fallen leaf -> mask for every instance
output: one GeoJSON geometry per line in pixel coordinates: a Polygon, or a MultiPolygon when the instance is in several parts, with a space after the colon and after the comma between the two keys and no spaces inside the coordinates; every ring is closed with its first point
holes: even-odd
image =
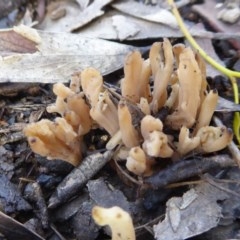
{"type": "MultiPolygon", "coordinates": [[[[216,8],[216,1],[210,0],[207,1],[203,1],[205,2],[202,4],[194,4],[192,7],[193,11],[197,12],[200,16],[204,18],[209,25],[215,30],[221,32],[231,33],[234,34],[239,33],[239,30],[240,18],[237,23],[233,24],[229,24],[222,21],[218,19],[217,15],[218,15],[219,10],[220,9],[216,8]]],[[[230,41],[235,47],[236,48],[240,49],[240,40],[238,39],[230,39],[230,41]]]]}
{"type": "MultiPolygon", "coordinates": [[[[135,48],[133,47],[104,40],[88,38],[68,33],[51,33],[38,31],[40,42],[37,47],[39,51],[32,54],[15,54],[0,58],[0,65],[1,70],[0,75],[0,82],[43,82],[47,83],[62,82],[67,82],[73,73],[91,66],[99,70],[104,75],[112,72],[122,67],[126,55],[135,48]]],[[[0,33],[0,39],[2,33],[0,33]]]]}
{"type": "MultiPolygon", "coordinates": [[[[38,41],[28,37],[29,36],[23,36],[25,35],[19,33],[13,29],[9,29],[11,30],[0,30],[0,51],[2,56],[5,55],[7,55],[11,53],[33,53],[37,51],[38,50],[37,47],[38,41]]],[[[34,30],[33,31],[29,31],[32,35],[34,30]]]]}
{"type": "Polygon", "coordinates": [[[116,40],[120,40],[121,34],[124,32],[126,40],[138,40],[159,38],[168,37],[182,37],[183,35],[180,30],[171,28],[167,25],[159,23],[149,21],[131,16],[127,14],[120,12],[116,10],[110,10],[102,16],[97,20],[96,20],[84,27],[79,30],[78,33],[84,36],[90,36],[90,37],[107,39],[116,40]],[[121,22],[115,22],[113,25],[113,20],[116,20],[116,16],[121,16],[121,22]],[[125,33],[129,31],[129,24],[130,26],[130,33],[136,31],[136,34],[127,34],[125,33]],[[125,21],[125,27],[124,23],[125,21]]]}
{"type": "Polygon", "coordinates": [[[221,215],[221,207],[217,203],[217,201],[227,198],[228,194],[221,190],[213,186],[206,182],[204,182],[196,187],[191,189],[182,196],[184,197],[173,197],[167,202],[167,206],[165,219],[161,222],[154,226],[154,232],[156,240],[166,240],[164,239],[179,240],[186,239],[197,235],[207,231],[212,228],[218,225],[221,215]]]}
{"type": "Polygon", "coordinates": [[[69,32],[75,31],[80,28],[84,26],[105,13],[102,8],[114,0],[96,0],[91,2],[88,6],[86,1],[85,3],[65,0],[61,0],[56,2],[51,2],[48,6],[48,10],[46,15],[42,23],[38,25],[38,29],[54,31],[69,32]],[[65,14],[58,16],[58,13],[62,13],[61,12],[65,14]]]}
{"type": "Polygon", "coordinates": [[[128,19],[125,17],[120,15],[116,15],[112,17],[113,25],[115,28],[117,32],[118,37],[120,40],[121,41],[126,39],[129,37],[135,36],[140,30],[140,28],[128,19]]]}
{"type": "Polygon", "coordinates": [[[82,12],[83,10],[81,6],[76,2],[74,1],[64,0],[60,0],[58,1],[52,1],[48,4],[46,13],[44,19],[37,27],[39,29],[47,31],[60,32],[64,32],[68,31],[70,25],[74,23],[76,23],[75,20],[82,12]],[[60,13],[62,12],[63,14],[60,13]]]}
{"type": "MultiPolygon", "coordinates": [[[[77,33],[83,36],[113,40],[121,40],[117,28],[113,26],[113,19],[117,16],[122,16],[126,21],[124,28],[128,29],[128,25],[135,26],[136,29],[139,29],[139,31],[131,36],[130,35],[124,39],[129,41],[134,40],[156,39],[163,38],[179,38],[183,37],[183,33],[178,29],[174,29],[168,25],[149,21],[132,16],[129,15],[116,10],[111,9],[102,16],[96,20],[95,20],[86,26],[78,30],[77,33]]],[[[197,37],[209,39],[220,39],[239,38],[240,35],[236,33],[231,35],[227,33],[216,33],[207,31],[204,29],[199,29],[198,24],[189,26],[189,30],[192,36],[197,37]]],[[[58,27],[56,22],[55,28],[46,29],[46,30],[57,31],[62,28],[60,26],[58,27]]],[[[120,29],[120,24],[117,24],[119,29],[120,33],[126,31],[125,29],[120,29]]]]}
{"type": "Polygon", "coordinates": [[[218,112],[236,112],[240,111],[240,105],[238,104],[233,103],[235,102],[230,101],[219,96],[218,101],[217,107],[216,107],[215,111],[218,112]]]}
{"type": "Polygon", "coordinates": [[[81,14],[75,19],[75,23],[71,24],[70,25],[69,29],[70,31],[74,31],[82,27],[93,20],[94,19],[104,14],[104,11],[101,9],[105,6],[113,1],[114,0],[94,0],[89,6],[85,8],[81,14]]]}
{"type": "Polygon", "coordinates": [[[156,6],[146,5],[140,2],[132,1],[120,1],[120,2],[112,4],[111,6],[121,12],[146,20],[163,24],[165,24],[175,29],[179,27],[175,18],[171,12],[165,9],[158,6],[156,6]]]}
{"type": "Polygon", "coordinates": [[[90,0],[76,0],[79,5],[81,8],[82,9],[83,9],[87,8],[88,4],[89,6],[90,0]]]}

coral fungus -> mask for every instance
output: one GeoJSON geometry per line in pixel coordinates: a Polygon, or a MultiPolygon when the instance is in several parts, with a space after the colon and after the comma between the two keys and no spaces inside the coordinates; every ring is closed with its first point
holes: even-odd
{"type": "Polygon", "coordinates": [[[81,152],[80,139],[76,132],[75,133],[71,125],[67,123],[67,121],[63,118],[56,118],[55,122],[49,121],[51,120],[44,119],[36,123],[32,123],[27,126],[24,130],[24,134],[28,137],[29,144],[33,151],[43,156],[45,156],[49,159],[61,159],[66,161],[70,163],[75,166],[77,166],[81,160],[81,152]]]}
{"type": "Polygon", "coordinates": [[[80,145],[84,135],[97,128],[105,129],[111,138],[106,147],[113,150],[118,144],[121,152],[127,152],[124,157],[127,162],[127,168],[132,172],[138,175],[145,176],[153,172],[155,162],[162,158],[170,159],[177,156],[183,156],[194,150],[196,152],[207,153],[217,151],[226,147],[232,139],[233,135],[231,131],[225,127],[220,128],[209,125],[217,103],[218,95],[216,90],[207,91],[206,72],[205,64],[198,54],[194,53],[190,48],[180,44],[172,46],[169,40],[165,38],[163,42],[154,43],[150,50],[149,59],[144,60],[139,51],[134,51],[127,56],[124,66],[124,77],[121,82],[121,95],[104,86],[103,78],[99,71],[93,68],[87,68],[80,73],[74,75],[69,88],[59,83],[54,85],[53,90],[57,97],[55,105],[47,107],[48,112],[57,112],[62,116],[54,121],[42,120],[37,123],[33,123],[26,127],[24,132],[33,151],[51,159],[59,158],[70,162],[76,166],[81,158],[80,145]],[[159,115],[163,108],[167,114],[160,120],[159,115]],[[154,85],[151,91],[149,85],[154,85]]]}

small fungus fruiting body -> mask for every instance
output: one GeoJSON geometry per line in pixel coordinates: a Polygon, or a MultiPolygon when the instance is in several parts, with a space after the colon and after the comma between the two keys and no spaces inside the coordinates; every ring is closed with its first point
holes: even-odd
{"type": "Polygon", "coordinates": [[[132,147],[127,158],[126,165],[127,169],[131,172],[137,175],[142,176],[148,176],[152,174],[152,165],[155,163],[153,159],[148,158],[143,150],[140,146],[132,147]]]}
{"type": "Polygon", "coordinates": [[[178,153],[182,156],[197,148],[200,144],[200,137],[198,136],[190,138],[189,136],[190,132],[189,129],[184,126],[183,126],[180,131],[179,135],[179,139],[177,145],[177,149],[178,153]]]}
{"type": "Polygon", "coordinates": [[[105,226],[108,225],[111,229],[112,236],[112,240],[136,240],[134,228],[131,216],[125,211],[119,207],[115,206],[110,208],[104,208],[99,206],[95,206],[92,210],[92,216],[96,223],[101,226],[105,226]]]}
{"type": "Polygon", "coordinates": [[[123,143],[129,148],[139,145],[140,139],[138,131],[135,128],[132,123],[132,117],[127,105],[126,104],[124,101],[120,101],[118,105],[118,114],[120,130],[122,138],[123,143]]]}
{"type": "Polygon", "coordinates": [[[149,57],[154,81],[154,86],[152,96],[151,106],[151,110],[155,113],[162,107],[163,107],[165,102],[167,98],[167,87],[172,75],[173,69],[174,58],[172,49],[172,45],[168,39],[164,39],[164,40],[165,41],[161,42],[154,43],[150,51],[149,57]]]}
{"type": "Polygon", "coordinates": [[[124,73],[125,75],[121,82],[121,86],[122,96],[127,99],[133,102],[137,103],[139,102],[141,97],[145,98],[149,100],[150,100],[151,94],[150,90],[149,79],[151,74],[151,70],[150,66],[149,61],[144,61],[144,59],[142,59],[141,53],[138,51],[134,51],[127,56],[126,59],[124,66],[124,73]]]}
{"type": "Polygon", "coordinates": [[[112,136],[118,131],[119,127],[119,123],[118,119],[117,108],[110,98],[109,93],[106,91],[102,92],[100,92],[99,95],[98,100],[95,105],[93,105],[90,111],[90,114],[93,120],[94,120],[112,136]]]}
{"type": "Polygon", "coordinates": [[[191,128],[195,122],[198,109],[200,105],[200,96],[202,80],[201,72],[199,67],[195,59],[195,56],[193,52],[190,48],[185,48],[181,53],[179,57],[179,64],[177,72],[178,74],[179,86],[178,101],[178,105],[176,109],[172,114],[167,117],[166,124],[170,125],[174,129],[179,130],[183,126],[187,126],[185,127],[191,128]]]}
{"type": "Polygon", "coordinates": [[[223,127],[219,127],[207,126],[200,129],[199,129],[196,135],[196,137],[200,137],[200,141],[199,150],[203,152],[213,152],[218,151],[224,148],[231,142],[233,135],[232,130],[229,129],[224,126],[223,127]]]}
{"type": "Polygon", "coordinates": [[[217,105],[218,97],[218,93],[216,90],[212,90],[208,93],[207,93],[203,101],[202,102],[199,112],[196,125],[194,131],[195,132],[196,132],[201,128],[209,125],[217,105]]]}
{"type": "Polygon", "coordinates": [[[55,122],[49,121],[51,120],[44,119],[36,123],[29,124],[24,130],[24,134],[28,137],[28,141],[30,146],[34,152],[46,157],[49,159],[59,159],[64,160],[70,163],[76,167],[80,162],[82,157],[81,150],[81,140],[77,133],[73,129],[71,125],[67,123],[67,121],[63,118],[56,118],[55,122]]]}
{"type": "Polygon", "coordinates": [[[97,102],[99,97],[99,93],[102,91],[103,87],[103,79],[101,74],[100,73],[100,72],[93,68],[87,68],[81,72],[81,85],[83,92],[89,101],[91,105],[91,106],[95,106],[97,102]]]}

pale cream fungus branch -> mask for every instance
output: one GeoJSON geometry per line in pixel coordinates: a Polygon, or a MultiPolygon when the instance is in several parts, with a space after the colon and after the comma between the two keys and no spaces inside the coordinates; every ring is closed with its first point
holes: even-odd
{"type": "Polygon", "coordinates": [[[53,91],[56,96],[57,96],[56,101],[54,105],[50,106],[47,107],[47,111],[51,113],[56,112],[63,116],[63,115],[67,109],[68,109],[67,104],[65,101],[66,98],[75,94],[72,90],[64,85],[65,84],[59,83],[57,83],[53,85],[53,91]]]}
{"type": "Polygon", "coordinates": [[[172,50],[172,46],[169,40],[168,39],[164,39],[164,41],[155,43],[151,47],[149,56],[154,82],[153,92],[152,94],[151,109],[153,113],[157,113],[160,108],[163,107],[166,101],[167,97],[167,87],[170,81],[172,73],[173,73],[173,68],[174,58],[172,50]]]}
{"type": "Polygon", "coordinates": [[[155,157],[168,158],[172,156],[173,155],[173,151],[169,145],[168,143],[168,139],[167,135],[162,132],[162,124],[160,120],[148,115],[143,118],[141,122],[141,132],[144,139],[143,146],[142,144],[143,149],[148,156],[155,157]]]}
{"type": "Polygon", "coordinates": [[[179,68],[180,60],[180,54],[184,51],[185,47],[185,45],[181,43],[177,44],[175,44],[172,48],[174,55],[177,68],[178,66],[179,68]]]}
{"type": "Polygon", "coordinates": [[[131,172],[139,176],[148,176],[152,175],[153,171],[152,168],[153,164],[154,166],[155,160],[148,157],[146,155],[142,148],[139,146],[138,146],[130,149],[127,159],[126,164],[127,169],[131,172]]]}
{"type": "Polygon", "coordinates": [[[151,70],[149,61],[142,59],[140,52],[136,51],[135,51],[131,53],[127,56],[127,57],[124,64],[124,77],[121,81],[121,88],[122,96],[131,101],[135,103],[139,103],[140,102],[140,98],[144,98],[150,101],[151,97],[150,87],[149,83],[149,79],[151,74],[151,70]]]}
{"type": "Polygon", "coordinates": [[[74,130],[80,135],[84,135],[90,131],[92,127],[93,122],[91,117],[90,116],[90,109],[88,105],[86,103],[84,98],[83,100],[82,94],[74,94],[76,95],[67,98],[67,102],[68,110],[64,113],[63,117],[67,120],[69,124],[73,126],[74,130]]]}
{"type": "Polygon", "coordinates": [[[126,147],[130,148],[139,145],[141,139],[138,132],[135,128],[132,123],[132,117],[127,105],[125,101],[123,100],[121,100],[118,105],[118,116],[120,129],[122,141],[126,147]]]}
{"type": "Polygon", "coordinates": [[[201,100],[203,101],[205,93],[206,92],[208,83],[207,82],[206,64],[204,60],[198,52],[195,53],[195,58],[197,62],[200,69],[202,80],[200,96],[201,100]]]}
{"type": "Polygon", "coordinates": [[[199,136],[191,138],[190,138],[189,134],[189,129],[184,126],[181,129],[179,135],[179,139],[177,144],[176,142],[177,152],[182,156],[188,153],[197,148],[200,144],[200,138],[199,136]]]}
{"type": "Polygon", "coordinates": [[[172,114],[168,116],[165,122],[168,125],[173,129],[178,130],[183,126],[187,126],[185,127],[190,128],[195,124],[197,112],[200,105],[200,96],[202,81],[201,71],[200,70],[197,62],[196,62],[194,54],[190,48],[185,48],[180,55],[180,60],[179,67],[177,71],[179,80],[179,85],[178,104],[177,108],[172,114]]]}
{"type": "Polygon", "coordinates": [[[150,115],[151,113],[150,105],[149,104],[146,98],[141,98],[139,103],[137,105],[142,112],[143,113],[146,115],[150,115]]]}
{"type": "Polygon", "coordinates": [[[107,90],[106,89],[103,93],[99,93],[98,102],[94,105],[93,105],[90,111],[90,114],[93,119],[112,136],[116,134],[119,129],[119,125],[118,114],[117,108],[113,102],[110,98],[110,96],[107,90]]]}
{"type": "Polygon", "coordinates": [[[66,119],[60,118],[56,118],[54,123],[50,120],[44,119],[36,123],[29,124],[24,130],[24,133],[27,137],[30,146],[32,150],[36,153],[46,157],[51,160],[54,159],[60,159],[66,161],[75,166],[76,166],[80,163],[82,158],[81,149],[81,139],[73,129],[71,125],[67,123],[66,119]]]}
{"type": "Polygon", "coordinates": [[[146,115],[141,121],[141,133],[144,139],[148,138],[151,132],[156,131],[162,131],[163,129],[163,124],[161,120],[153,117],[154,116],[148,115],[146,115]]]}
{"type": "Polygon", "coordinates": [[[47,111],[51,113],[56,112],[60,114],[64,119],[66,119],[69,124],[73,127],[74,131],[80,135],[83,135],[89,132],[92,126],[92,120],[90,116],[90,109],[85,100],[83,97],[83,93],[76,93],[72,91],[72,90],[61,83],[58,83],[53,85],[53,90],[57,97],[55,105],[54,105],[47,107],[47,111]]]}
{"type": "Polygon", "coordinates": [[[219,127],[207,126],[199,129],[196,135],[196,137],[200,137],[200,145],[198,149],[199,151],[204,152],[213,152],[218,151],[225,148],[232,140],[233,136],[232,130],[229,129],[224,126],[225,127],[219,127]]]}
{"type": "Polygon", "coordinates": [[[179,86],[179,85],[180,84],[176,83],[171,86],[171,91],[170,95],[167,100],[164,106],[170,109],[175,109],[177,107],[178,103],[179,86]]]}
{"type": "Polygon", "coordinates": [[[111,99],[111,96],[109,92],[103,88],[103,80],[102,76],[99,71],[93,68],[88,68],[83,70],[81,74],[81,85],[84,93],[89,101],[91,107],[90,111],[90,115],[97,123],[97,124],[103,128],[112,136],[119,130],[118,116],[117,112],[117,108],[111,99]]]}
{"type": "Polygon", "coordinates": [[[104,208],[99,206],[95,206],[92,210],[92,216],[96,223],[101,226],[105,226],[107,225],[111,228],[112,236],[112,240],[135,240],[136,238],[133,224],[131,216],[125,211],[119,207],[115,206],[110,208],[104,208]]]}
{"type": "Polygon", "coordinates": [[[100,92],[104,91],[103,90],[103,78],[99,71],[93,68],[87,68],[81,72],[81,86],[85,95],[89,101],[89,102],[91,106],[95,106],[97,104],[100,92]]]}
{"type": "Polygon", "coordinates": [[[208,93],[205,93],[206,95],[201,105],[197,120],[196,126],[195,126],[193,135],[195,135],[200,128],[203,127],[207,126],[209,125],[215,110],[217,105],[218,99],[218,94],[217,90],[212,90],[208,93]]]}

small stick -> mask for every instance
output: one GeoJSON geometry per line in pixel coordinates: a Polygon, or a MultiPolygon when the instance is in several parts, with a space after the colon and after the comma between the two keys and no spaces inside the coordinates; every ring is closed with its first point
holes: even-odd
{"type": "Polygon", "coordinates": [[[226,155],[219,155],[211,157],[208,157],[196,160],[197,159],[184,160],[176,162],[169,166],[168,168],[164,169],[152,176],[144,179],[144,183],[148,185],[153,188],[161,188],[165,187],[169,184],[181,181],[191,177],[197,176],[207,172],[211,170],[212,169],[220,167],[223,168],[236,165],[234,161],[230,156],[225,154],[226,155]]]}
{"type": "Polygon", "coordinates": [[[50,208],[54,208],[65,202],[75,195],[86,183],[89,179],[95,175],[112,157],[113,153],[112,151],[106,151],[106,152],[102,154],[98,152],[98,153],[90,155],[84,158],[83,162],[69,174],[68,174],[62,182],[58,185],[56,190],[53,194],[49,200],[49,204],[48,207],[50,208]]]}

